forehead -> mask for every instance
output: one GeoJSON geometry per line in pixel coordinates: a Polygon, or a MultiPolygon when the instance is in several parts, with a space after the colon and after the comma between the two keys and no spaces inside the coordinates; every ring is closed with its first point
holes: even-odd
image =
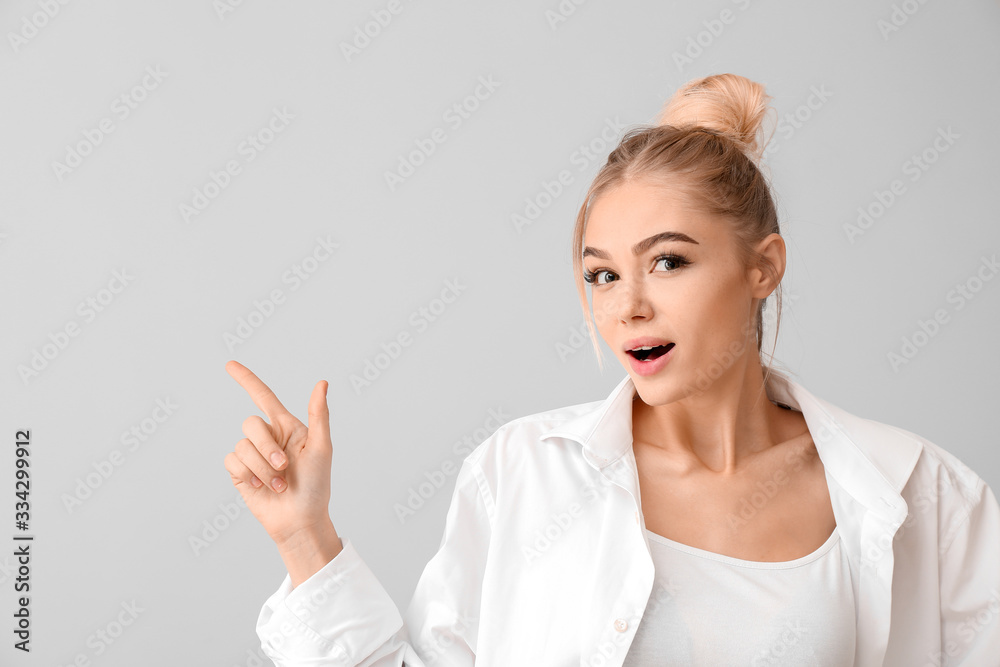
{"type": "Polygon", "coordinates": [[[683,197],[677,187],[665,182],[640,180],[622,184],[604,192],[592,201],[584,234],[584,245],[609,249],[630,246],[636,241],[662,231],[682,231],[702,243],[714,239],[724,232],[724,227],[707,214],[692,207],[683,197]]]}

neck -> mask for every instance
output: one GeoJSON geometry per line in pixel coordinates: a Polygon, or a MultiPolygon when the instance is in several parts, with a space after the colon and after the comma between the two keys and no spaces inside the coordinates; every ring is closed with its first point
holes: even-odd
{"type": "Polygon", "coordinates": [[[666,456],[671,466],[681,473],[703,471],[726,475],[738,473],[753,456],[772,447],[787,438],[789,428],[788,411],[772,403],[766,396],[762,368],[757,355],[743,364],[735,364],[703,390],[660,405],[649,405],[636,393],[632,407],[633,444],[654,448],[666,456]]]}

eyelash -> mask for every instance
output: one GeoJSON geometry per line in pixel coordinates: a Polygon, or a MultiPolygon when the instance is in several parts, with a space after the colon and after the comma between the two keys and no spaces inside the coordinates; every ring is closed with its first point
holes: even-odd
{"type": "MultiPolygon", "coordinates": [[[[654,265],[664,260],[671,260],[678,266],[674,269],[667,271],[670,272],[676,271],[690,263],[686,257],[680,254],[674,253],[660,255],[654,259],[654,265]]],[[[606,271],[612,273],[605,269],[598,269],[594,271],[584,271],[584,280],[589,284],[594,285],[598,274],[606,271]]]]}

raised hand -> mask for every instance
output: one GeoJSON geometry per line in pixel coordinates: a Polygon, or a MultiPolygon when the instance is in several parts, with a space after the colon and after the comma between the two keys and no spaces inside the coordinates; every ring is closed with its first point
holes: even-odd
{"type": "Polygon", "coordinates": [[[229,360],[225,369],[247,392],[257,406],[267,417],[269,422],[255,414],[243,421],[242,430],[246,437],[237,442],[234,450],[226,455],[224,462],[234,485],[251,511],[279,547],[302,541],[321,533],[329,534],[332,527],[329,512],[332,448],[326,395],[328,383],[322,380],[315,385],[308,406],[308,427],[288,411],[269,388],[253,372],[234,360],[229,360]]]}

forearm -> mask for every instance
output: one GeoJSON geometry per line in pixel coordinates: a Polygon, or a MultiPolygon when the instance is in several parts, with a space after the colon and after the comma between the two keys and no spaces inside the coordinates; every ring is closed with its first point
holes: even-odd
{"type": "Polygon", "coordinates": [[[278,545],[280,555],[290,576],[291,584],[293,589],[324,567],[343,549],[343,544],[332,523],[328,523],[315,530],[303,532],[278,545]]]}

